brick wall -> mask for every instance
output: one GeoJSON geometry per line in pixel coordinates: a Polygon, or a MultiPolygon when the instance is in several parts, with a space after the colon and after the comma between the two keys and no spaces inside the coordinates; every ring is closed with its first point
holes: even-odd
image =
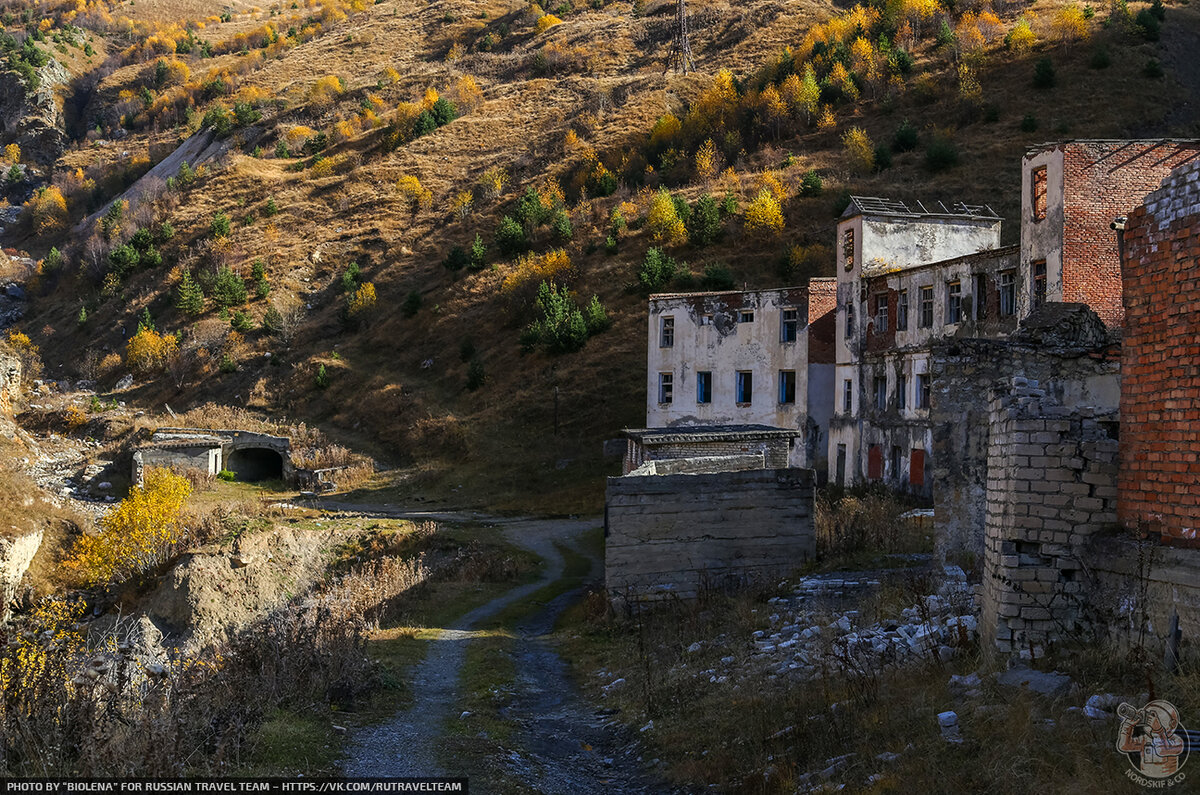
{"type": "Polygon", "coordinates": [[[615,600],[629,596],[650,598],[674,595],[689,599],[708,587],[720,587],[787,572],[811,559],[815,555],[814,500],[814,471],[806,469],[759,470],[690,475],[628,476],[608,479],[606,507],[606,586],[615,600]]]}
{"type": "Polygon", "coordinates": [[[1127,214],[1177,166],[1196,156],[1200,143],[1161,141],[1076,141],[1064,145],[1063,272],[1063,301],[1088,303],[1109,326],[1121,326],[1123,316],[1121,263],[1111,223],[1115,217],[1127,214]]]}
{"type": "Polygon", "coordinates": [[[1008,389],[1000,389],[990,406],[989,427],[987,504],[981,630],[986,641],[1002,652],[1015,652],[1084,630],[1085,571],[1080,561],[1091,538],[1116,524],[1116,478],[1118,443],[1109,436],[1116,413],[1067,408],[1025,379],[1017,378],[1008,389]]]}
{"type": "Polygon", "coordinates": [[[810,364],[835,363],[837,291],[837,280],[833,278],[810,279],[808,287],[807,322],[809,327],[808,346],[808,360],[810,364]]]}
{"type": "Polygon", "coordinates": [[[1123,274],[1126,327],[1122,357],[1120,519],[1127,525],[1145,524],[1176,544],[1200,543],[1200,311],[1200,167],[1200,161],[1177,170],[1129,216],[1126,226],[1123,274]]]}

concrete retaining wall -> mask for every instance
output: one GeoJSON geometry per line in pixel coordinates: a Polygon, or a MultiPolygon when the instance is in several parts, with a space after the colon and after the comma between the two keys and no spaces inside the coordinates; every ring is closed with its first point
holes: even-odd
{"type": "Polygon", "coordinates": [[[814,504],[814,471],[806,469],[786,468],[689,475],[630,476],[608,479],[606,515],[606,582],[612,598],[693,597],[706,588],[734,585],[765,576],[775,576],[801,565],[815,555],[814,504]]]}

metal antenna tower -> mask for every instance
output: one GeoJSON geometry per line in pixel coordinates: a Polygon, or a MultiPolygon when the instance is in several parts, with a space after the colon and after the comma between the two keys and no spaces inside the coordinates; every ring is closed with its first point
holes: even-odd
{"type": "Polygon", "coordinates": [[[695,71],[695,65],[689,41],[687,14],[685,0],[677,0],[677,17],[672,46],[667,61],[667,69],[674,67],[676,72],[686,74],[690,71],[695,71]]]}

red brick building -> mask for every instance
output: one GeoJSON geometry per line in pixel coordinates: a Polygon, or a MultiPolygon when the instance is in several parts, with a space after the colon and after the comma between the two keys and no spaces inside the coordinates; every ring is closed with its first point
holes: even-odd
{"type": "Polygon", "coordinates": [[[1200,157],[1177,169],[1129,215],[1125,225],[1123,267],[1125,326],[1122,359],[1120,462],[1118,515],[1123,524],[1161,532],[1165,540],[1186,544],[1200,543],[1200,161],[1200,157]]]}
{"type": "Polygon", "coordinates": [[[1198,140],[1079,140],[1045,144],[1028,151],[1023,162],[1021,278],[1034,305],[1047,301],[1088,304],[1110,327],[1123,325],[1121,259],[1110,226],[1114,217],[1127,214],[1175,168],[1200,154],[1198,140]]]}

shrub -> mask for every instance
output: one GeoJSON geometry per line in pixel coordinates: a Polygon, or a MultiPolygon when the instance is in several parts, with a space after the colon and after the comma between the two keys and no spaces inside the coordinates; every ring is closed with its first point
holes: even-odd
{"type": "Polygon", "coordinates": [[[858,175],[866,175],[875,169],[875,162],[874,145],[870,138],[862,128],[855,126],[847,130],[842,137],[843,147],[851,172],[858,175]]]}
{"type": "Polygon", "coordinates": [[[145,472],[144,485],[134,487],[126,498],[99,520],[101,532],[96,535],[82,535],[76,544],[67,565],[80,573],[87,584],[94,586],[125,582],[140,576],[156,572],[171,560],[186,539],[186,525],[180,520],[183,507],[192,489],[186,478],[164,469],[150,468],[145,472]]]}
{"type": "Polygon", "coordinates": [[[804,196],[815,196],[820,194],[823,189],[823,180],[815,170],[809,169],[801,178],[799,190],[799,195],[804,196]]]}
{"type": "Polygon", "coordinates": [[[352,296],[348,296],[347,313],[351,318],[362,319],[375,308],[377,300],[375,285],[371,282],[364,282],[352,296]]]}
{"type": "Polygon", "coordinates": [[[485,370],[482,360],[477,357],[471,359],[468,365],[467,372],[466,388],[470,391],[475,391],[484,385],[486,379],[485,370]]]}
{"type": "Polygon", "coordinates": [[[111,272],[121,279],[135,269],[141,258],[139,253],[131,244],[123,244],[114,248],[109,252],[108,259],[111,272]]]}
{"type": "Polygon", "coordinates": [[[1054,16],[1051,27],[1061,40],[1068,41],[1087,38],[1089,34],[1085,12],[1076,5],[1072,3],[1058,9],[1054,16]]]}
{"type": "Polygon", "coordinates": [[[232,482],[236,480],[236,473],[227,469],[221,469],[217,475],[217,479],[226,482],[232,482]]]}
{"type": "Polygon", "coordinates": [[[538,19],[536,23],[536,30],[538,34],[543,33],[550,28],[557,25],[562,24],[562,20],[558,17],[551,14],[545,14],[538,19]]]}
{"type": "Polygon", "coordinates": [[[39,187],[32,197],[23,204],[22,211],[35,235],[43,236],[61,233],[65,230],[68,218],[68,211],[65,197],[56,186],[39,187]]]}
{"type": "Polygon", "coordinates": [[[228,216],[224,213],[218,210],[213,216],[210,226],[210,232],[213,237],[218,238],[228,237],[231,230],[231,225],[228,216]]]}
{"type": "Polygon", "coordinates": [[[1135,25],[1145,40],[1153,42],[1160,40],[1160,21],[1150,8],[1144,8],[1135,16],[1135,25]]]}
{"type": "Polygon", "coordinates": [[[575,304],[567,287],[559,287],[552,282],[541,282],[535,307],[540,318],[531,324],[525,337],[526,342],[532,339],[541,344],[548,352],[557,354],[577,351],[585,345],[588,337],[588,329],[582,313],[575,304]]]}
{"type": "Polygon", "coordinates": [[[1045,89],[1054,88],[1056,81],[1056,75],[1054,67],[1049,57],[1042,57],[1035,64],[1033,78],[1033,87],[1040,89],[1045,89]]]}
{"type": "Polygon", "coordinates": [[[211,129],[216,136],[223,137],[227,135],[232,131],[234,123],[234,118],[226,108],[218,104],[212,107],[204,116],[202,122],[202,126],[211,129]]]}
{"type": "Polygon", "coordinates": [[[269,197],[265,205],[263,211],[263,216],[267,218],[272,217],[278,213],[278,207],[274,197],[269,197]]]}
{"type": "Polygon", "coordinates": [[[495,243],[502,256],[511,256],[523,252],[528,248],[528,244],[524,229],[521,224],[506,214],[501,220],[495,234],[495,243]]]}
{"type": "Polygon", "coordinates": [[[584,307],[583,312],[584,319],[589,335],[594,335],[602,332],[608,329],[611,325],[611,321],[604,307],[597,296],[593,295],[586,307],[584,307]]]}
{"type": "Polygon", "coordinates": [[[283,331],[284,323],[284,319],[282,314],[276,306],[272,305],[267,310],[264,315],[262,323],[263,329],[272,335],[279,335],[283,331]]]}
{"type": "Polygon", "coordinates": [[[718,240],[722,232],[720,209],[715,198],[707,194],[698,199],[691,210],[686,224],[689,241],[694,245],[702,247],[712,244],[718,240]]]}
{"type": "Polygon", "coordinates": [[[1154,58],[1149,58],[1144,66],[1142,72],[1143,76],[1152,79],[1159,79],[1165,76],[1165,72],[1160,62],[1154,58]]]}
{"type": "Polygon", "coordinates": [[[1021,131],[1029,133],[1035,132],[1038,129],[1039,123],[1036,117],[1031,114],[1026,114],[1020,123],[1020,127],[1021,131]]]}
{"type": "Polygon", "coordinates": [[[747,206],[744,217],[744,226],[747,233],[757,237],[779,234],[783,229],[784,223],[779,202],[768,188],[763,188],[752,202],[747,206]]]}
{"type": "Polygon", "coordinates": [[[551,228],[552,236],[555,242],[562,244],[569,242],[573,236],[573,228],[568,214],[566,210],[561,208],[555,212],[551,221],[551,228]]]}
{"type": "Polygon", "coordinates": [[[248,332],[253,330],[255,326],[253,318],[247,312],[239,309],[234,312],[231,318],[230,323],[232,329],[239,332],[248,332]]]}
{"type": "Polygon", "coordinates": [[[456,245],[451,248],[442,264],[447,269],[453,271],[457,271],[469,265],[471,261],[469,254],[460,246],[456,245]]]}
{"type": "Polygon", "coordinates": [[[483,241],[482,237],[477,233],[470,249],[469,262],[469,268],[474,271],[482,269],[487,264],[487,248],[483,241]]]}
{"type": "Polygon", "coordinates": [[[423,301],[422,297],[419,292],[414,290],[409,292],[401,306],[401,310],[404,316],[410,318],[416,315],[419,311],[422,305],[423,301]]]}
{"type": "Polygon", "coordinates": [[[314,383],[317,388],[321,389],[325,389],[330,385],[331,380],[324,364],[321,364],[314,378],[314,383]]]}
{"type": "Polygon", "coordinates": [[[218,271],[214,280],[211,297],[218,306],[225,308],[246,303],[248,295],[244,279],[228,266],[222,266],[218,271]]]}
{"type": "Polygon", "coordinates": [[[165,369],[178,352],[178,342],[175,336],[168,334],[160,335],[150,328],[141,328],[129,341],[126,346],[126,365],[132,370],[140,374],[144,374],[165,369]]]}
{"type": "Polygon", "coordinates": [[[1108,68],[1111,64],[1111,58],[1107,49],[1104,45],[1098,45],[1093,51],[1089,60],[1089,68],[1098,70],[1108,68]]]}
{"type": "Polygon", "coordinates": [[[203,312],[204,300],[203,293],[199,285],[192,277],[190,271],[184,271],[177,292],[176,309],[184,314],[191,316],[197,316],[203,312]]]}
{"type": "Polygon", "coordinates": [[[433,104],[429,111],[433,118],[437,126],[443,126],[453,121],[458,118],[458,111],[454,104],[444,97],[439,97],[433,104]]]}
{"type": "Polygon", "coordinates": [[[939,172],[955,166],[958,162],[958,149],[951,139],[943,135],[935,135],[926,145],[925,160],[926,168],[933,172],[939,172]]]}
{"type": "Polygon", "coordinates": [[[726,291],[734,289],[735,285],[734,276],[726,265],[719,263],[711,263],[705,266],[700,282],[702,289],[710,291],[726,291]]]}
{"type": "Polygon", "coordinates": [[[919,133],[916,127],[906,119],[902,122],[893,135],[891,146],[895,152],[906,152],[914,150],[917,146],[919,142],[919,133]]]}
{"type": "Polygon", "coordinates": [[[413,123],[413,134],[414,138],[420,137],[436,130],[437,126],[437,121],[430,111],[422,111],[416,118],[413,123]]]}
{"type": "Polygon", "coordinates": [[[637,274],[638,283],[645,292],[653,292],[660,289],[669,283],[680,269],[675,260],[665,254],[658,247],[651,247],[647,251],[637,274]]]}
{"type": "Polygon", "coordinates": [[[647,226],[653,238],[657,242],[667,245],[683,242],[687,236],[685,225],[679,217],[676,206],[669,192],[661,188],[652,198],[647,217],[647,226]]]}
{"type": "Polygon", "coordinates": [[[875,148],[874,153],[875,167],[876,171],[881,171],[891,167],[892,163],[892,151],[886,144],[880,143],[875,148]]]}
{"type": "Polygon", "coordinates": [[[1036,41],[1036,36],[1033,32],[1027,19],[1023,16],[1004,37],[1004,42],[1007,47],[1015,52],[1025,52],[1032,48],[1036,41]]]}
{"type": "Polygon", "coordinates": [[[422,210],[428,210],[432,205],[432,193],[422,185],[419,179],[413,175],[406,175],[399,178],[396,183],[396,189],[414,218],[422,210]]]}
{"type": "Polygon", "coordinates": [[[503,167],[493,166],[483,172],[478,182],[486,199],[494,200],[502,195],[509,181],[508,173],[503,167]]]}

